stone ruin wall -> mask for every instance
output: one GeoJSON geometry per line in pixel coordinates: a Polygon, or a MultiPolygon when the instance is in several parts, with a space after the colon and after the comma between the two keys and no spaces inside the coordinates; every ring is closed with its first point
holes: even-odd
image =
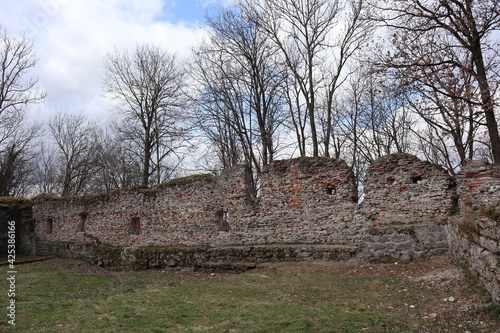
{"type": "Polygon", "coordinates": [[[217,177],[202,175],[175,180],[156,189],[120,190],[96,196],[65,198],[38,197],[33,202],[35,253],[58,253],[65,256],[73,254],[80,258],[93,258],[92,262],[106,265],[116,261],[140,263],[141,267],[175,267],[181,260],[187,265],[202,266],[211,261],[229,261],[248,260],[263,261],[347,258],[355,253],[367,259],[384,260],[407,260],[451,251],[456,260],[465,263],[478,274],[495,301],[500,304],[499,272],[500,168],[481,161],[470,162],[455,180],[441,167],[405,154],[393,154],[380,159],[368,169],[364,185],[364,196],[361,203],[357,204],[356,187],[352,170],[342,161],[323,158],[302,158],[276,162],[266,167],[262,175],[259,198],[250,196],[247,170],[238,166],[217,177]],[[276,247],[260,248],[258,244],[282,244],[276,247]],[[53,226],[47,233],[48,220],[53,226]],[[130,225],[136,220],[135,229],[130,225]]]}
{"type": "Polygon", "coordinates": [[[500,305],[500,166],[488,164],[486,160],[472,161],[467,164],[457,178],[460,213],[451,217],[447,232],[449,238],[450,252],[456,260],[465,263],[467,267],[478,275],[486,289],[490,292],[495,303],[500,305]]]}
{"type": "Polygon", "coordinates": [[[344,162],[327,159],[316,159],[303,158],[276,162],[265,170],[262,176],[259,199],[249,196],[248,174],[244,167],[236,167],[227,171],[217,178],[206,175],[189,177],[173,181],[152,190],[121,190],[97,196],[66,198],[52,198],[42,197],[35,199],[33,209],[36,220],[36,234],[41,240],[52,241],[104,243],[115,246],[185,246],[206,245],[211,246],[280,243],[310,243],[351,244],[359,242],[364,224],[351,221],[357,206],[355,199],[356,193],[353,173],[344,162]],[[140,232],[132,232],[132,223],[138,224],[140,232]]]}
{"type": "Polygon", "coordinates": [[[449,216],[457,212],[456,181],[442,167],[406,154],[394,154],[381,158],[368,168],[365,180],[365,199],[359,207],[360,214],[367,219],[367,225],[366,235],[360,245],[361,256],[370,259],[394,259],[407,260],[413,258],[427,256],[446,252],[448,248],[447,235],[445,228],[449,216]]]}
{"type": "Polygon", "coordinates": [[[368,168],[365,180],[365,200],[361,209],[365,216],[375,225],[386,226],[396,224],[420,224],[439,223],[440,219],[455,212],[457,203],[455,179],[439,165],[435,165],[427,161],[422,161],[412,155],[402,154],[393,154],[381,158],[368,168]]]}
{"type": "Polygon", "coordinates": [[[353,244],[359,242],[364,225],[363,221],[353,221],[357,206],[357,198],[355,181],[353,172],[344,162],[325,158],[310,159],[306,157],[287,161],[278,161],[267,167],[263,173],[261,182],[260,197],[257,204],[256,215],[251,217],[244,234],[263,234],[257,239],[263,239],[267,243],[316,243],[339,244],[353,244]]]}
{"type": "Polygon", "coordinates": [[[380,159],[367,171],[364,199],[359,205],[353,172],[344,162],[326,158],[301,158],[276,162],[266,167],[261,177],[260,196],[256,198],[250,196],[248,174],[244,167],[236,167],[223,173],[220,177],[201,175],[178,179],[154,189],[120,190],[96,196],[65,198],[40,197],[34,200],[35,231],[39,240],[104,244],[127,247],[154,246],[212,246],[266,244],[328,244],[360,246],[362,256],[369,259],[408,259],[447,251],[447,236],[444,229],[445,219],[457,209],[455,181],[440,167],[404,154],[395,154],[380,159]],[[132,231],[132,223],[138,224],[139,232],[132,231]],[[51,231],[46,231],[50,220],[51,231]]]}
{"type": "Polygon", "coordinates": [[[38,239],[48,241],[85,242],[118,246],[210,246],[288,243],[355,245],[363,244],[363,255],[368,258],[388,257],[406,259],[426,254],[436,241],[442,241],[441,236],[428,239],[423,235],[415,235],[415,230],[431,230],[432,234],[443,231],[443,221],[456,210],[455,181],[442,168],[406,154],[395,154],[380,159],[367,171],[363,202],[358,204],[354,174],[345,162],[326,158],[301,158],[275,162],[265,168],[261,178],[260,197],[250,197],[248,174],[244,167],[236,167],[217,177],[201,175],[178,179],[154,189],[119,190],[96,196],[61,198],[43,196],[34,200],[35,231],[38,239]],[[430,244],[414,253],[402,252],[409,242],[422,242],[430,244]],[[408,240],[406,236],[392,237],[395,252],[388,251],[386,234],[394,235],[395,231],[412,234],[408,240]],[[135,220],[140,230],[137,234],[130,230],[135,220]],[[52,226],[50,232],[46,231],[49,220],[52,226]]]}

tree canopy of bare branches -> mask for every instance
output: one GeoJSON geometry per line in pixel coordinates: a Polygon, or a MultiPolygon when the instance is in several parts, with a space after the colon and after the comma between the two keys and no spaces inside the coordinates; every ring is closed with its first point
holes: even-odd
{"type": "Polygon", "coordinates": [[[83,114],[75,115],[59,112],[53,117],[49,123],[50,132],[56,148],[53,154],[57,160],[56,165],[57,170],[56,177],[59,193],[64,196],[85,194],[97,168],[97,162],[99,157],[100,147],[98,132],[99,128],[87,119],[83,114]]]}
{"type": "Polygon", "coordinates": [[[360,49],[371,33],[370,23],[362,18],[366,9],[364,0],[302,0],[294,1],[272,0],[253,1],[247,0],[241,2],[242,9],[251,20],[268,35],[280,52],[277,62],[282,64],[290,76],[287,80],[290,111],[292,122],[296,133],[301,156],[305,156],[306,134],[304,130],[307,123],[312,144],[312,156],[319,156],[321,140],[323,143],[325,156],[330,156],[330,138],[332,133],[333,111],[332,107],[336,92],[349,74],[346,70],[348,62],[360,49]],[[325,117],[322,121],[324,136],[321,136],[320,117],[325,117]]]}
{"type": "Polygon", "coordinates": [[[164,160],[169,156],[174,153],[186,131],[182,126],[182,109],[185,99],[182,89],[185,77],[185,72],[177,61],[176,57],[158,47],[146,44],[138,45],[133,53],[115,51],[114,55],[110,53],[105,63],[106,76],[104,82],[104,89],[109,96],[116,101],[117,111],[123,122],[119,128],[122,138],[136,148],[143,163],[142,170],[142,185],[147,186],[152,182],[161,183],[161,173],[164,160]]]}
{"type": "Polygon", "coordinates": [[[38,88],[38,78],[29,76],[30,72],[36,65],[38,61],[33,48],[33,44],[26,39],[13,37],[4,29],[0,25],[0,196],[24,194],[33,172],[33,147],[34,141],[40,134],[40,126],[26,123],[25,116],[26,108],[33,104],[41,103],[46,94],[38,88]]]}
{"type": "Polygon", "coordinates": [[[8,113],[12,116],[17,116],[18,112],[24,111],[26,107],[32,104],[41,102],[46,94],[37,88],[38,78],[34,77],[27,77],[29,73],[36,65],[38,61],[33,49],[33,44],[24,38],[17,38],[10,36],[0,25],[0,115],[8,113]]]}
{"type": "MultiPolygon", "coordinates": [[[[500,30],[500,3],[495,0],[480,1],[476,0],[413,0],[409,1],[381,1],[375,6],[382,11],[380,20],[391,30],[394,52],[389,52],[385,59],[385,65],[390,68],[401,78],[405,78],[409,84],[416,84],[427,100],[434,102],[435,110],[439,113],[440,124],[452,137],[462,159],[468,155],[466,148],[470,150],[470,138],[463,138],[468,135],[473,135],[478,126],[469,123],[479,123],[487,128],[491,152],[494,163],[500,163],[500,138],[495,111],[496,105],[494,97],[498,82],[498,50],[491,39],[492,32],[500,30]],[[481,116],[477,115],[477,110],[470,112],[471,108],[480,108],[481,116]],[[467,123],[469,134],[463,133],[467,123]],[[445,98],[452,102],[444,102],[445,98]]],[[[426,120],[436,123],[437,118],[427,117],[426,120]]]]}
{"type": "Polygon", "coordinates": [[[249,21],[234,9],[221,11],[219,15],[208,19],[209,31],[209,39],[195,50],[194,71],[201,92],[196,104],[199,127],[210,137],[211,144],[217,146],[224,166],[229,167],[236,163],[244,163],[259,176],[263,166],[273,161],[278,148],[279,133],[285,114],[282,89],[283,74],[274,64],[276,50],[269,42],[265,33],[253,22],[249,21]]]}

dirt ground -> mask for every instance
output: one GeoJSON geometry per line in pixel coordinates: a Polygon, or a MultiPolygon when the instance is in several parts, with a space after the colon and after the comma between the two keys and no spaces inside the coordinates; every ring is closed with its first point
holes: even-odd
{"type": "MultiPolygon", "coordinates": [[[[440,297],[437,302],[433,302],[432,311],[422,316],[423,319],[428,319],[428,332],[433,332],[433,327],[440,327],[439,332],[456,332],[446,329],[446,325],[440,325],[438,323],[467,321],[468,326],[475,328],[474,332],[500,332],[500,314],[496,313],[492,316],[483,311],[491,303],[491,299],[485,290],[481,287],[479,282],[475,276],[453,263],[450,255],[442,255],[430,258],[404,263],[371,263],[355,257],[349,261],[329,262],[291,263],[261,264],[258,268],[275,270],[288,269],[296,267],[321,269],[328,272],[349,275],[392,277],[402,277],[418,283],[422,287],[436,292],[436,297],[440,297]],[[447,294],[442,291],[447,290],[447,294]],[[450,294],[454,296],[446,296],[450,294]]],[[[458,325],[460,332],[470,332],[463,329],[458,325]]]]}

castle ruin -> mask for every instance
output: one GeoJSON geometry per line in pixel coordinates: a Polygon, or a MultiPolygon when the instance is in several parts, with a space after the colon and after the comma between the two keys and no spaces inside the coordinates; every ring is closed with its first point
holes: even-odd
{"type": "Polygon", "coordinates": [[[242,166],[227,170],[221,176],[199,175],[173,180],[154,189],[124,189],[98,195],[62,198],[42,195],[32,200],[32,218],[21,218],[21,245],[24,252],[40,255],[52,255],[82,259],[104,266],[161,267],[188,267],[196,269],[221,266],[237,269],[239,264],[289,260],[330,260],[347,259],[356,255],[371,260],[408,260],[450,252],[456,260],[465,262],[479,276],[495,302],[500,304],[499,270],[500,210],[500,167],[481,161],[471,161],[455,179],[441,167],[407,154],[394,154],[381,158],[368,169],[364,183],[363,200],[359,203],[353,171],[342,161],[326,158],[301,158],[275,162],[265,168],[261,178],[260,195],[256,198],[250,195],[248,171],[242,166]]]}

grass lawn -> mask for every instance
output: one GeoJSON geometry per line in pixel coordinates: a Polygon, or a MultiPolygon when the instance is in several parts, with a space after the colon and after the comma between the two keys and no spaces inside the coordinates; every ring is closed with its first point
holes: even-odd
{"type": "MultiPolygon", "coordinates": [[[[286,263],[263,266],[243,274],[221,274],[149,271],[135,272],[113,272],[72,260],[54,259],[17,266],[16,289],[16,324],[13,328],[4,317],[0,325],[0,332],[235,332],[475,332],[500,332],[500,321],[494,318],[497,308],[491,306],[487,295],[472,278],[446,262],[447,258],[434,261],[405,264],[371,264],[358,261],[350,263],[286,263]]],[[[3,303],[7,304],[7,295],[3,295],[3,303]]]]}

